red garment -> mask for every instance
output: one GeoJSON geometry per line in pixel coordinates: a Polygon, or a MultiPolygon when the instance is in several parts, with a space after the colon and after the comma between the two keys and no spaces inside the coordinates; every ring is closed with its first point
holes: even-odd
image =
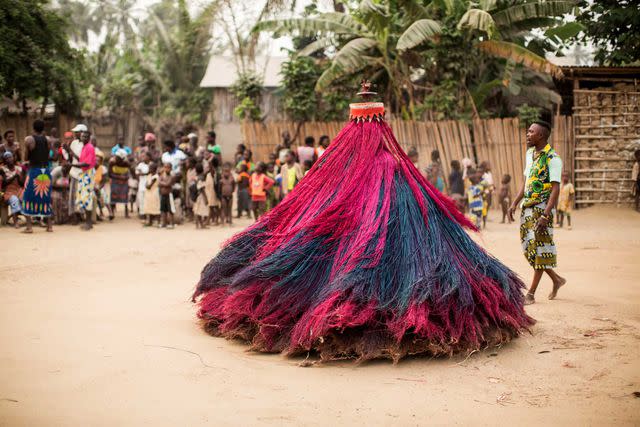
{"type": "Polygon", "coordinates": [[[81,169],[86,172],[87,170],[95,168],[96,162],[95,147],[90,143],[85,143],[80,154],[79,163],[85,163],[89,165],[81,169]]]}
{"type": "Polygon", "coordinates": [[[251,175],[250,190],[252,201],[266,201],[266,193],[274,184],[276,182],[264,174],[255,172],[251,175]]]}

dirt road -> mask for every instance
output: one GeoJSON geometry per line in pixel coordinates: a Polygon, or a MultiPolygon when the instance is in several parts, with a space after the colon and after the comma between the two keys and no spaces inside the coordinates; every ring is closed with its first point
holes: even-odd
{"type": "MultiPolygon", "coordinates": [[[[575,213],[574,230],[557,230],[560,270],[569,282],[554,302],[545,300],[551,284],[545,278],[538,291],[538,303],[527,310],[539,321],[531,333],[504,347],[448,359],[411,359],[394,366],[386,361],[357,366],[347,362],[304,368],[283,356],[246,353],[244,345],[210,337],[198,328],[189,297],[203,265],[218,249],[221,242],[241,227],[196,231],[191,224],[174,230],[143,229],[133,220],[100,225],[90,234],[71,227],[58,227],[52,235],[39,228],[31,237],[3,227],[0,234],[0,426],[68,425],[77,426],[318,425],[639,425],[640,400],[632,395],[640,389],[640,216],[626,209],[591,209],[575,213]]],[[[481,238],[485,247],[529,281],[530,271],[520,251],[516,225],[506,226],[492,222],[481,238]]]]}

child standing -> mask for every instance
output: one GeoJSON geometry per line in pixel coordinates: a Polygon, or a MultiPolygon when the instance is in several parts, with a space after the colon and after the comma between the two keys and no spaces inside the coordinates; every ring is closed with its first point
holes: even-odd
{"type": "Polygon", "coordinates": [[[480,229],[482,224],[483,210],[483,188],[480,184],[480,178],[479,174],[473,173],[474,174],[469,173],[470,186],[467,191],[467,198],[468,210],[472,217],[477,228],[480,229]]]}
{"type": "Polygon", "coordinates": [[[501,187],[498,195],[503,217],[502,218],[501,224],[505,224],[505,217],[510,225],[511,219],[508,214],[508,209],[511,203],[511,190],[510,185],[511,177],[509,174],[505,174],[501,181],[501,187]]]}
{"type": "Polygon", "coordinates": [[[483,227],[486,228],[486,224],[488,212],[492,205],[492,196],[494,189],[494,182],[490,164],[488,161],[485,161],[480,164],[481,182],[483,189],[483,227]]]}
{"type": "Polygon", "coordinates": [[[98,218],[102,221],[103,211],[103,207],[106,207],[108,213],[108,217],[110,221],[114,219],[114,215],[111,206],[109,175],[108,169],[104,164],[104,154],[96,149],[96,171],[94,176],[95,184],[95,192],[99,214],[98,218]]]}
{"type": "Polygon", "coordinates": [[[221,219],[223,223],[232,224],[232,212],[233,194],[236,188],[236,183],[231,171],[231,163],[224,163],[221,179],[221,219]]]}
{"type": "Polygon", "coordinates": [[[266,175],[271,179],[274,180],[275,185],[272,186],[267,192],[267,207],[266,205],[267,212],[274,208],[277,204],[279,199],[279,185],[276,179],[276,173],[274,164],[271,163],[267,165],[266,175]]]}
{"type": "Polygon", "coordinates": [[[134,214],[137,209],[133,208],[138,206],[137,198],[138,192],[139,181],[135,172],[135,169],[131,169],[128,181],[129,191],[128,193],[129,197],[129,204],[131,213],[134,214]]]}
{"type": "Polygon", "coordinates": [[[171,163],[164,163],[162,171],[159,177],[160,205],[161,223],[161,227],[166,227],[170,229],[174,229],[174,216],[171,207],[171,195],[173,183],[173,179],[171,173],[172,166],[171,163]]]}
{"type": "Polygon", "coordinates": [[[144,212],[147,218],[147,222],[146,226],[153,226],[153,219],[157,216],[161,214],[160,209],[159,180],[159,176],[157,173],[157,164],[153,162],[149,164],[149,173],[146,182],[146,186],[144,204],[144,212]]]}
{"type": "Polygon", "coordinates": [[[237,187],[238,197],[237,218],[240,218],[242,214],[246,211],[249,218],[251,217],[250,206],[251,202],[249,193],[250,177],[248,173],[248,166],[245,164],[240,164],[240,172],[237,179],[238,186],[237,187]]]}
{"type": "Polygon", "coordinates": [[[295,161],[295,157],[291,151],[287,151],[285,155],[285,162],[281,168],[281,197],[284,198],[288,193],[292,191],[297,184],[304,176],[303,170],[300,164],[295,161]]]}
{"type": "Polygon", "coordinates": [[[563,222],[565,215],[567,219],[568,229],[571,230],[571,215],[575,190],[573,185],[570,181],[568,172],[564,172],[562,175],[562,183],[559,196],[558,205],[558,223],[559,227],[563,228],[563,222]]]}
{"type": "Polygon", "coordinates": [[[140,217],[144,218],[145,212],[145,206],[144,208],[147,181],[149,174],[149,166],[151,162],[151,158],[149,152],[145,151],[140,155],[141,159],[140,163],[136,166],[135,173],[138,178],[138,186],[137,201],[138,209],[140,217]]]}
{"type": "Polygon", "coordinates": [[[255,220],[258,221],[259,217],[265,213],[266,209],[267,191],[274,185],[275,181],[266,175],[266,165],[260,161],[251,177],[251,196],[254,215],[255,220]]]}
{"type": "Polygon", "coordinates": [[[206,176],[205,189],[210,213],[209,214],[209,219],[213,225],[219,225],[220,215],[220,210],[221,204],[220,199],[219,178],[220,174],[218,157],[214,157],[211,159],[209,171],[206,176]]]}
{"type": "Polygon", "coordinates": [[[188,219],[191,219],[193,214],[193,220],[198,220],[195,216],[195,208],[194,203],[196,202],[198,194],[197,189],[198,174],[195,166],[199,163],[202,168],[204,175],[204,167],[203,162],[199,162],[195,157],[189,157],[186,163],[185,186],[185,201],[184,205],[185,209],[185,214],[188,219]]]}
{"type": "Polygon", "coordinates": [[[193,212],[195,220],[196,228],[204,229],[207,228],[206,223],[207,218],[209,215],[209,205],[207,197],[207,192],[205,191],[206,181],[204,174],[204,169],[202,163],[195,164],[196,180],[195,186],[196,184],[197,197],[193,206],[193,212]]]}

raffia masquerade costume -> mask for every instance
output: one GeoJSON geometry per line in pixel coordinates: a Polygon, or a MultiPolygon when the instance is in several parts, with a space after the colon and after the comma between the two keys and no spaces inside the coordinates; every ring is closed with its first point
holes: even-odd
{"type": "Polygon", "coordinates": [[[352,357],[357,359],[390,358],[396,361],[410,354],[445,355],[503,343],[515,337],[534,322],[523,310],[522,282],[514,273],[472,241],[463,228],[475,228],[456,208],[453,203],[425,180],[402,150],[385,120],[383,103],[368,102],[351,105],[351,119],[308,173],[284,200],[255,224],[232,238],[204,268],[193,298],[199,305],[198,315],[205,330],[212,335],[244,340],[256,351],[277,352],[293,355],[315,352],[324,360],[352,357]]]}

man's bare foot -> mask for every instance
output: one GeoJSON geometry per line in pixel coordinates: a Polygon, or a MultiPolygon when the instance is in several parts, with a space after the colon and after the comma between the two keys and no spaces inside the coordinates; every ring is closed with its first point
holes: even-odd
{"type": "Polygon", "coordinates": [[[46,232],[53,232],[53,228],[51,227],[47,227],[46,232]]]}
{"type": "Polygon", "coordinates": [[[533,294],[528,293],[525,295],[524,304],[525,305],[530,305],[535,303],[535,299],[533,294]]]}
{"type": "Polygon", "coordinates": [[[552,292],[549,294],[548,298],[549,300],[553,300],[557,295],[558,290],[564,285],[566,284],[566,279],[563,278],[558,276],[560,278],[556,281],[554,281],[553,286],[552,292]]]}
{"type": "Polygon", "coordinates": [[[21,231],[21,233],[28,234],[32,234],[33,232],[32,228],[26,228],[25,230],[21,231]]]}

